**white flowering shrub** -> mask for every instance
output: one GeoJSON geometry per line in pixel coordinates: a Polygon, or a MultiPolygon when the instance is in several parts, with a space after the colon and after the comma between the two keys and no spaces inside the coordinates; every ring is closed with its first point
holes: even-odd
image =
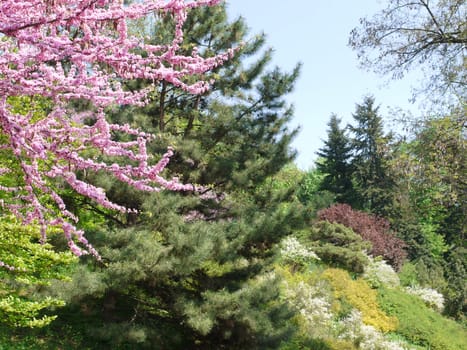
{"type": "Polygon", "coordinates": [[[363,324],[361,313],[353,309],[349,316],[340,321],[338,327],[342,332],[339,336],[340,339],[353,341],[352,342],[358,346],[358,348],[362,350],[406,350],[410,349],[407,344],[401,342],[388,340],[382,333],[372,326],[363,324]]]}
{"type": "Polygon", "coordinates": [[[431,288],[425,288],[417,286],[413,286],[411,287],[406,287],[405,289],[407,293],[418,296],[424,301],[426,305],[434,309],[439,312],[442,312],[444,308],[444,298],[442,294],[435,290],[431,288]]]}
{"type": "Polygon", "coordinates": [[[321,260],[314,252],[303,245],[294,237],[290,236],[282,240],[280,247],[280,252],[283,259],[287,261],[302,265],[314,260],[321,260]]]}
{"type": "Polygon", "coordinates": [[[301,280],[300,282],[292,284],[285,282],[285,294],[289,303],[297,310],[302,317],[306,330],[314,336],[317,337],[328,335],[332,325],[333,315],[331,311],[331,304],[328,299],[329,297],[325,295],[319,285],[313,286],[301,280]]]}
{"type": "Polygon", "coordinates": [[[377,258],[375,259],[369,256],[369,264],[365,268],[363,277],[368,281],[369,285],[375,288],[379,287],[383,285],[387,287],[394,288],[400,286],[400,281],[399,277],[391,265],[387,264],[387,262],[383,260],[377,258]]]}

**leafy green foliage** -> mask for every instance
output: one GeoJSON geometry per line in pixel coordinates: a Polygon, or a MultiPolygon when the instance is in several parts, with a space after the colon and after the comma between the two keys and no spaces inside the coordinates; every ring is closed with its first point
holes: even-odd
{"type": "Polygon", "coordinates": [[[0,267],[0,312],[2,323],[16,327],[42,327],[54,320],[57,316],[47,316],[46,311],[65,304],[62,300],[48,296],[39,297],[37,290],[50,284],[52,280],[60,279],[65,280],[69,279],[71,266],[77,259],[69,252],[55,252],[50,244],[40,244],[38,241],[40,237],[39,226],[24,226],[11,217],[1,217],[0,224],[0,256],[5,266],[0,267]]]}
{"type": "MultiPolygon", "coordinates": [[[[37,95],[35,96],[9,96],[7,99],[8,104],[11,105],[13,113],[17,113],[23,115],[30,115],[32,121],[36,121],[41,119],[46,115],[46,111],[50,108],[52,102],[48,99],[37,95]]],[[[20,162],[19,158],[13,155],[8,149],[2,148],[0,151],[0,167],[10,170],[9,172],[0,174],[0,183],[6,187],[15,187],[23,185],[21,174],[20,162]]],[[[13,193],[1,190],[0,195],[0,199],[8,203],[9,201],[13,200],[13,193]]],[[[7,137],[0,128],[0,140],[1,144],[7,144],[9,141],[5,139],[7,137]]]]}
{"type": "MultiPolygon", "coordinates": [[[[421,224],[429,226],[429,233],[434,231],[442,237],[447,243],[456,243],[464,239],[463,234],[465,230],[465,222],[462,218],[465,213],[466,186],[465,177],[467,162],[466,156],[467,142],[463,134],[465,120],[447,116],[439,119],[430,119],[424,122],[415,133],[415,140],[407,145],[406,158],[395,164],[409,174],[410,178],[406,177],[400,178],[399,186],[410,196],[411,207],[421,224]]],[[[432,254],[437,254],[435,250],[432,254]]]]}
{"type": "Polygon", "coordinates": [[[426,306],[422,300],[417,297],[395,289],[379,289],[378,300],[382,309],[390,315],[399,318],[399,323],[398,332],[413,343],[424,347],[436,350],[455,350],[467,348],[467,334],[465,328],[451,320],[444,318],[440,315],[426,306]]]}
{"type": "Polygon", "coordinates": [[[310,212],[310,216],[315,217],[317,212],[322,209],[327,208],[335,202],[335,194],[328,191],[324,191],[320,189],[321,184],[325,175],[316,168],[314,168],[306,172],[305,172],[300,182],[297,187],[297,197],[302,204],[306,205],[310,212]]]}
{"type": "Polygon", "coordinates": [[[90,343],[86,343],[86,341],[78,331],[74,328],[62,328],[58,332],[55,326],[61,322],[53,322],[46,327],[38,328],[21,328],[9,327],[4,325],[0,326],[0,350],[39,350],[62,349],[75,349],[90,350],[94,348],[94,344],[90,343]]]}
{"type": "Polygon", "coordinates": [[[275,174],[269,177],[255,189],[258,192],[275,190],[282,191],[286,191],[295,190],[303,180],[306,173],[297,168],[293,163],[291,163],[286,165],[275,174]]]}
{"type": "Polygon", "coordinates": [[[445,270],[446,280],[448,284],[442,291],[445,296],[446,301],[445,312],[456,317],[465,317],[467,310],[466,295],[467,297],[467,285],[465,282],[467,279],[466,259],[467,253],[466,249],[462,247],[457,247],[459,248],[452,249],[446,259],[446,265],[445,270]]]}
{"type": "Polygon", "coordinates": [[[411,286],[419,284],[418,279],[418,275],[417,270],[415,265],[409,261],[406,261],[402,266],[398,274],[400,282],[402,286],[411,286]]]}
{"type": "Polygon", "coordinates": [[[306,349],[321,350],[355,350],[357,349],[353,343],[349,341],[337,340],[308,339],[298,337],[286,343],[279,350],[302,350],[306,349]]]}
{"type": "Polygon", "coordinates": [[[408,254],[416,266],[420,285],[434,287],[443,293],[446,299],[446,311],[449,315],[459,318],[465,316],[467,289],[465,285],[466,271],[466,255],[462,253],[466,229],[466,183],[465,178],[466,168],[466,142],[464,131],[465,119],[451,115],[423,120],[414,126],[412,141],[408,142],[401,142],[395,152],[391,164],[397,175],[397,189],[398,207],[394,209],[397,214],[391,219],[394,227],[408,244],[408,254]]]}

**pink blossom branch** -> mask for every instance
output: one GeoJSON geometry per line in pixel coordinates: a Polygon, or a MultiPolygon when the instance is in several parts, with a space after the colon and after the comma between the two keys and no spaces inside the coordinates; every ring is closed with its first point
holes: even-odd
{"type": "Polygon", "coordinates": [[[117,179],[143,191],[157,191],[164,189],[179,191],[194,190],[193,186],[180,183],[177,178],[164,179],[161,174],[173,153],[171,147],[156,164],[152,165],[146,147],[153,136],[126,125],[111,124],[105,119],[104,108],[117,104],[143,105],[153,87],[131,92],[123,90],[121,80],[141,78],[156,82],[163,80],[194,94],[204,93],[209,87],[209,81],[188,82],[192,76],[199,76],[220,65],[234,54],[234,49],[213,57],[200,57],[195,49],[190,57],[178,53],[183,39],[183,26],[190,8],[216,5],[220,0],[179,1],[145,0],[126,5],[120,0],[39,0],[29,1],[5,0],[0,3],[0,151],[15,160],[18,169],[5,169],[0,158],[0,192],[6,194],[1,206],[19,217],[26,223],[37,222],[42,225],[42,239],[46,241],[46,228],[52,226],[61,227],[73,252],[78,255],[89,253],[99,255],[74,225],[78,218],[66,208],[65,203],[53,185],[58,180],[64,181],[76,192],[109,209],[125,212],[133,210],[114,203],[106,197],[105,191],[77,177],[76,171],[108,172],[117,179]],[[128,35],[126,22],[153,14],[174,17],[174,35],[172,41],[163,45],[150,45],[137,38],[128,35]],[[49,99],[53,105],[50,112],[38,118],[33,112],[25,114],[16,112],[11,98],[24,96],[49,99]],[[94,108],[87,113],[76,113],[68,102],[79,99],[90,101],[94,108]],[[130,135],[132,140],[125,142],[115,140],[115,132],[130,135]],[[2,180],[12,176],[18,176],[15,186],[3,184],[2,180]],[[97,153],[116,161],[108,163],[90,155],[97,153]],[[83,123],[85,119],[95,120],[92,125],[83,123]]]}

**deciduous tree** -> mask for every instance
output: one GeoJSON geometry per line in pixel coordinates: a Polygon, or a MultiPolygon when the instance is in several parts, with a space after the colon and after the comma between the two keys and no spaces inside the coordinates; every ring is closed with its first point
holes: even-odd
{"type": "Polygon", "coordinates": [[[141,190],[154,191],[164,188],[175,190],[188,190],[194,187],[180,184],[177,179],[165,180],[161,174],[173,152],[171,147],[158,162],[154,162],[146,151],[151,135],[128,125],[113,124],[106,121],[106,110],[116,105],[134,104],[143,105],[154,86],[132,91],[124,90],[121,80],[140,78],[155,81],[165,81],[192,93],[204,93],[208,88],[208,83],[200,78],[203,73],[221,64],[232,54],[231,50],[206,58],[201,57],[195,47],[187,54],[179,52],[183,37],[182,27],[189,9],[216,4],[217,0],[180,1],[140,1],[130,4],[120,1],[98,0],[73,1],[55,0],[14,1],[7,0],[0,3],[0,129],[2,153],[10,153],[9,164],[0,163],[0,175],[8,174],[13,167],[19,171],[15,183],[0,183],[3,196],[3,208],[22,218],[26,224],[37,220],[42,226],[42,236],[45,241],[46,226],[61,226],[73,251],[78,255],[88,252],[96,253],[84,237],[83,232],[76,229],[73,223],[77,218],[67,207],[60,193],[64,183],[82,196],[89,197],[101,206],[122,211],[132,210],[111,202],[102,189],[80,179],[77,172],[106,172],[121,181],[141,190]],[[156,45],[146,44],[142,39],[128,35],[127,25],[130,21],[150,16],[170,16],[174,21],[168,41],[156,45]],[[26,96],[33,101],[39,96],[50,102],[48,109],[38,118],[28,111],[16,111],[11,99],[26,96]],[[85,101],[90,105],[83,113],[74,109],[72,102],[85,101]],[[116,133],[127,135],[127,139],[121,141],[115,138],[116,133]],[[109,161],[95,158],[99,154],[105,155],[109,161]]]}
{"type": "Polygon", "coordinates": [[[424,69],[428,79],[428,90],[438,96],[443,95],[447,92],[453,92],[465,100],[466,96],[466,89],[467,13],[467,7],[464,0],[388,0],[385,8],[370,18],[361,18],[360,26],[352,30],[349,41],[350,46],[356,51],[363,66],[385,74],[391,74],[395,78],[400,78],[409,71],[420,66],[424,69]]]}
{"type": "Polygon", "coordinates": [[[2,326],[7,325],[15,327],[42,327],[48,324],[57,317],[49,314],[51,309],[65,304],[62,299],[41,295],[37,292],[55,280],[69,280],[72,272],[71,265],[78,260],[69,252],[55,252],[49,244],[42,245],[38,243],[40,236],[40,228],[36,226],[25,226],[13,217],[2,217],[0,224],[0,253],[3,260],[0,264],[0,317],[2,326]]]}
{"type": "Polygon", "coordinates": [[[412,141],[400,144],[392,162],[397,176],[396,192],[399,215],[393,219],[394,226],[408,244],[409,257],[417,262],[417,266],[427,266],[426,271],[443,270],[447,285],[441,289],[445,295],[447,302],[446,312],[453,316],[459,317],[465,310],[465,296],[467,292],[465,285],[466,261],[463,247],[467,230],[466,223],[467,208],[466,159],[465,119],[452,116],[446,116],[442,118],[431,118],[421,122],[414,132],[412,141]]]}

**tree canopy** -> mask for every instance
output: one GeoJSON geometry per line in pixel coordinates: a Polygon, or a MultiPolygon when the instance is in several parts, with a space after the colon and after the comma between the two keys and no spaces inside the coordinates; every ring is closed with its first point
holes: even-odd
{"type": "Polygon", "coordinates": [[[428,77],[426,89],[438,96],[455,93],[465,101],[466,95],[466,82],[467,20],[467,8],[464,0],[389,0],[386,7],[372,17],[368,17],[360,19],[360,25],[352,30],[349,41],[350,46],[356,50],[362,66],[386,74],[390,74],[395,78],[400,78],[408,72],[421,66],[428,77]]]}

